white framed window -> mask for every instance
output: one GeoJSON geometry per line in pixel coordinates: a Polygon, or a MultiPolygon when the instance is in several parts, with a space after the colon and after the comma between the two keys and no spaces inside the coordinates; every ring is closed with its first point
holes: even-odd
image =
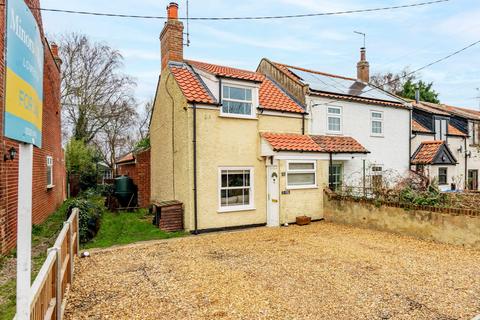
{"type": "Polygon", "coordinates": [[[286,172],[287,179],[287,189],[298,189],[313,188],[317,188],[316,173],[316,163],[315,159],[310,161],[287,161],[287,174],[286,172]]]}
{"type": "Polygon", "coordinates": [[[327,106],[327,132],[332,133],[337,133],[337,134],[342,132],[342,109],[341,107],[331,106],[327,106]]]}
{"type": "Polygon", "coordinates": [[[341,163],[334,163],[329,166],[329,186],[332,191],[336,191],[340,189],[342,185],[343,167],[341,163]]]}
{"type": "Polygon", "coordinates": [[[254,101],[254,87],[244,87],[236,85],[230,84],[222,84],[222,105],[221,114],[226,115],[240,117],[252,118],[255,114],[254,101]]]}
{"type": "Polygon", "coordinates": [[[447,130],[447,119],[437,118],[435,118],[435,140],[441,140],[445,141],[446,140],[447,130]]]}
{"type": "Polygon", "coordinates": [[[219,212],[239,211],[246,210],[254,210],[254,169],[251,167],[220,167],[218,180],[219,190],[219,212]]]}
{"type": "Polygon", "coordinates": [[[47,156],[46,159],[46,166],[47,184],[47,188],[51,188],[54,187],[53,180],[53,159],[51,156],[47,156]]]}
{"type": "Polygon", "coordinates": [[[384,123],[383,112],[381,111],[371,111],[371,134],[375,136],[383,136],[384,132],[384,123]]]}

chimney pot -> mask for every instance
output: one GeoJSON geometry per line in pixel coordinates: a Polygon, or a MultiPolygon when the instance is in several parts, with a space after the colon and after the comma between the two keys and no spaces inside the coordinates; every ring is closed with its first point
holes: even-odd
{"type": "Polygon", "coordinates": [[[50,45],[51,51],[54,57],[58,57],[58,45],[54,42],[53,41],[50,45]]]}
{"type": "Polygon", "coordinates": [[[167,14],[168,20],[178,20],[178,4],[174,2],[170,2],[168,6],[167,7],[167,14]]]}

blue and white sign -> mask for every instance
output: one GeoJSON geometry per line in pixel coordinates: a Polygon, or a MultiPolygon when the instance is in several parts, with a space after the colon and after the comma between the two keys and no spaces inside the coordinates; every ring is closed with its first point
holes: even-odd
{"type": "Polygon", "coordinates": [[[43,44],[38,24],[30,10],[23,0],[7,0],[7,55],[5,117],[5,136],[12,139],[41,147],[42,139],[43,84],[43,77],[44,59],[43,44]]]}

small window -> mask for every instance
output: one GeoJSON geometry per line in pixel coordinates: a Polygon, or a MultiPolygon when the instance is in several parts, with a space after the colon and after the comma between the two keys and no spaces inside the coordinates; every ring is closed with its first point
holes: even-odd
{"type": "Polygon", "coordinates": [[[49,188],[53,187],[53,159],[51,156],[47,156],[46,159],[46,165],[47,183],[47,188],[49,188]]]}
{"type": "Polygon", "coordinates": [[[220,200],[219,211],[227,211],[248,210],[253,209],[253,168],[220,168],[219,173],[219,182],[220,186],[219,191],[219,196],[220,200]]]}
{"type": "Polygon", "coordinates": [[[380,166],[372,166],[371,171],[371,180],[372,188],[375,190],[379,190],[382,188],[383,184],[383,168],[380,166]]]}
{"type": "Polygon", "coordinates": [[[447,185],[447,178],[448,168],[444,167],[440,167],[438,173],[438,181],[439,185],[447,185]]]}
{"type": "Polygon", "coordinates": [[[302,188],[316,188],[316,161],[309,161],[295,162],[287,162],[287,188],[291,189],[302,188]]]}
{"type": "Polygon", "coordinates": [[[341,125],[342,109],[339,107],[328,107],[327,110],[327,126],[328,132],[333,133],[341,133],[342,127],[341,129],[341,125]]]}
{"type": "Polygon", "coordinates": [[[342,165],[340,164],[332,164],[329,168],[329,186],[331,190],[336,191],[340,189],[342,184],[342,165]]]}
{"type": "Polygon", "coordinates": [[[435,119],[435,140],[441,140],[445,141],[446,140],[447,130],[447,120],[445,119],[437,119],[439,118],[435,119]]]}
{"type": "Polygon", "coordinates": [[[237,87],[224,85],[222,95],[222,114],[229,114],[236,115],[252,117],[253,113],[252,88],[247,88],[237,87]]]}
{"type": "Polygon", "coordinates": [[[372,111],[371,114],[371,134],[374,135],[380,136],[383,135],[383,112],[376,111],[372,111]]]}

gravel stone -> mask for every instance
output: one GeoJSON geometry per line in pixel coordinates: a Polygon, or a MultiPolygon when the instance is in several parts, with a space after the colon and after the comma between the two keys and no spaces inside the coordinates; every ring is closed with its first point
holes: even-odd
{"type": "Polygon", "coordinates": [[[462,247],[435,243],[387,233],[321,222],[305,226],[291,226],[284,228],[259,228],[243,231],[211,234],[151,242],[91,252],[91,257],[76,260],[75,279],[69,295],[65,319],[446,319],[470,319],[480,312],[480,252],[462,247]]]}

